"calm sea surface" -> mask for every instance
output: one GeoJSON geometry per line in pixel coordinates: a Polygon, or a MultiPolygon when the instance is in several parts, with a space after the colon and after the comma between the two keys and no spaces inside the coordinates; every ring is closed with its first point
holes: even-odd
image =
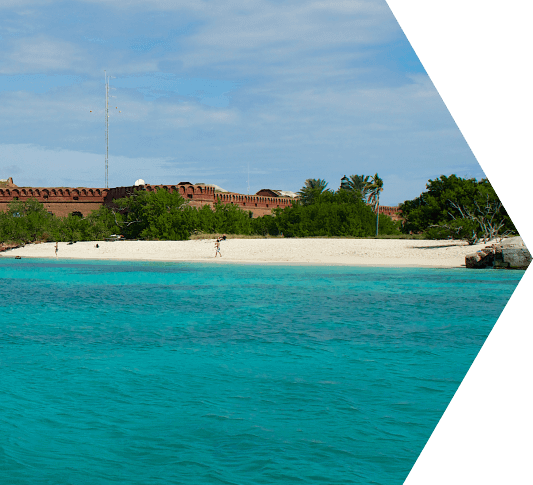
{"type": "Polygon", "coordinates": [[[404,480],[524,272],[377,268],[92,262],[0,259],[0,484],[26,484],[400,484],[404,480]]]}

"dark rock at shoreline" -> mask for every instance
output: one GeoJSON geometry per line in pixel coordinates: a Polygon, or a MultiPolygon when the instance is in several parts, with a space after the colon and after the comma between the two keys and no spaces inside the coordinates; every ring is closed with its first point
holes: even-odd
{"type": "Polygon", "coordinates": [[[526,269],[532,261],[532,257],[528,249],[524,247],[525,248],[508,248],[502,250],[503,258],[503,262],[508,264],[510,268],[519,269],[526,269]]]}
{"type": "Polygon", "coordinates": [[[495,258],[495,251],[491,248],[486,248],[477,252],[466,255],[465,259],[465,263],[467,268],[479,268],[477,269],[493,267],[494,262],[495,258]]]}
{"type": "Polygon", "coordinates": [[[469,254],[465,257],[465,263],[467,268],[471,268],[520,269],[527,269],[532,260],[531,254],[523,242],[522,237],[513,237],[502,240],[500,243],[493,244],[475,253],[469,254]]]}

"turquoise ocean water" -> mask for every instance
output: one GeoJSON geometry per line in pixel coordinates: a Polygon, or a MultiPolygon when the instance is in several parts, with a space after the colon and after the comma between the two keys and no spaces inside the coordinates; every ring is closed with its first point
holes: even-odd
{"type": "Polygon", "coordinates": [[[517,271],[484,271],[389,268],[97,262],[0,259],[0,484],[402,484],[524,272],[517,271]]]}

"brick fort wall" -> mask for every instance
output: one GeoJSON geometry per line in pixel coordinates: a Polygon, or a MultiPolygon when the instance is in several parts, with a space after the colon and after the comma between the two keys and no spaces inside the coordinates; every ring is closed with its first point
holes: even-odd
{"type": "MultiPolygon", "coordinates": [[[[272,210],[276,208],[284,208],[290,206],[294,199],[287,197],[278,197],[259,195],[247,195],[236,193],[217,193],[213,187],[183,183],[174,185],[148,185],[110,188],[67,188],[55,187],[51,188],[19,187],[0,187],[0,210],[7,211],[8,204],[15,200],[23,201],[32,198],[42,203],[48,212],[63,218],[72,213],[81,213],[85,218],[92,210],[98,210],[102,205],[113,206],[113,199],[131,196],[135,190],[156,191],[160,189],[165,189],[170,192],[178,192],[193,207],[200,208],[208,204],[211,208],[218,202],[234,205],[246,211],[251,211],[254,217],[258,217],[272,214],[272,210]]],[[[379,212],[390,217],[394,220],[401,220],[401,212],[398,207],[380,206],[379,212]]]]}
{"type": "Polygon", "coordinates": [[[224,204],[236,205],[243,210],[252,212],[253,217],[257,217],[272,214],[272,210],[276,208],[284,208],[290,206],[294,199],[287,197],[270,197],[254,195],[246,195],[235,193],[223,193],[215,192],[215,188],[199,185],[181,183],[174,185],[150,185],[123,187],[108,189],[104,204],[111,206],[113,199],[121,198],[131,196],[135,190],[141,189],[151,192],[163,188],[170,192],[179,192],[189,203],[193,207],[200,208],[208,204],[211,208],[219,201],[224,204]]]}
{"type": "Polygon", "coordinates": [[[17,187],[15,188],[0,188],[0,210],[7,211],[8,204],[15,200],[23,201],[32,198],[42,203],[48,212],[60,217],[64,217],[75,212],[79,212],[85,217],[92,211],[100,208],[104,202],[108,189],[92,188],[35,188],[17,187]]]}

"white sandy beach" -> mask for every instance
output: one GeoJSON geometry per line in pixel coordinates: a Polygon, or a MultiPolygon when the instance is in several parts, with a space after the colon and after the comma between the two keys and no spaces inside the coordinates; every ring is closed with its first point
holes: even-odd
{"type": "MultiPolygon", "coordinates": [[[[446,241],[367,239],[325,239],[320,238],[290,239],[229,239],[221,243],[222,257],[215,258],[214,239],[202,239],[186,241],[127,241],[59,243],[58,259],[94,259],[144,261],[197,262],[280,264],[310,264],[372,266],[383,266],[446,267],[465,267],[465,255],[484,248],[486,244],[470,246],[461,241],[446,241]]],[[[0,253],[3,258],[55,258],[55,243],[34,244],[0,253]]]]}

